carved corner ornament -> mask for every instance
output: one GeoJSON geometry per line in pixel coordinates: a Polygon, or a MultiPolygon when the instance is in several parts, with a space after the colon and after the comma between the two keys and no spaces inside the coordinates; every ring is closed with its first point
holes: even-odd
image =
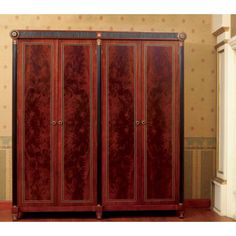
{"type": "Polygon", "coordinates": [[[185,32],[180,32],[182,33],[178,33],[178,38],[180,41],[184,41],[187,37],[187,36],[185,32]]]}
{"type": "Polygon", "coordinates": [[[10,32],[10,35],[13,40],[16,40],[19,36],[19,31],[14,30],[10,32]]]}

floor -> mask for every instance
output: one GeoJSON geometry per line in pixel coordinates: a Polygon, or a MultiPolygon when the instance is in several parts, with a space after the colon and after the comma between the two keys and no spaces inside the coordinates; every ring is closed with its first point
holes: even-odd
{"type": "MultiPolygon", "coordinates": [[[[33,213],[25,213],[23,217],[20,221],[28,222],[32,222],[62,221],[75,221],[79,222],[83,221],[87,222],[96,221],[104,221],[108,222],[113,221],[117,222],[126,221],[140,222],[144,221],[153,222],[176,222],[174,221],[181,222],[205,222],[214,221],[229,222],[234,220],[227,217],[222,217],[218,215],[209,209],[189,208],[185,210],[185,219],[180,219],[177,217],[175,212],[123,212],[105,213],[102,220],[97,220],[94,213],[33,213]]],[[[0,209],[0,222],[3,221],[7,222],[12,221],[11,214],[11,209],[0,209]]]]}

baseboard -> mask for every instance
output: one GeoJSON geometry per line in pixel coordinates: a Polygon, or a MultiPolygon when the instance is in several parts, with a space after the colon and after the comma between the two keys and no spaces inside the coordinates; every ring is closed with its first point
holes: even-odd
{"type": "Polygon", "coordinates": [[[211,200],[209,199],[188,199],[184,201],[184,204],[185,208],[210,208],[211,206],[211,200]]]}
{"type": "Polygon", "coordinates": [[[0,210],[6,210],[11,209],[12,205],[12,201],[0,201],[0,210]]]}

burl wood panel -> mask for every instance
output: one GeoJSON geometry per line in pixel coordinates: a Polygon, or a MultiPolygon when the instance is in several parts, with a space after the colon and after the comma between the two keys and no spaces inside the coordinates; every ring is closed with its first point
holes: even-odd
{"type": "Polygon", "coordinates": [[[62,148],[62,202],[78,201],[80,202],[87,201],[91,201],[94,196],[93,191],[93,163],[95,159],[94,150],[95,149],[93,141],[94,123],[96,126],[96,121],[92,111],[95,109],[93,100],[96,95],[93,95],[93,68],[94,50],[90,42],[75,42],[65,42],[61,44],[62,90],[62,117],[64,121],[62,139],[63,139],[62,148]]]}
{"type": "Polygon", "coordinates": [[[102,128],[103,136],[102,142],[103,152],[103,184],[105,185],[103,193],[103,202],[115,201],[116,203],[123,202],[135,202],[137,199],[137,172],[136,129],[135,123],[136,119],[136,100],[137,66],[137,43],[122,42],[112,42],[107,41],[102,43],[102,74],[103,92],[102,96],[103,116],[102,128]]]}
{"type": "Polygon", "coordinates": [[[22,183],[23,187],[23,200],[28,201],[33,201],[37,202],[42,201],[48,201],[52,200],[53,188],[53,182],[52,178],[53,172],[53,168],[51,146],[51,131],[50,122],[52,114],[52,96],[51,96],[53,73],[52,69],[53,65],[53,45],[48,43],[35,42],[23,44],[23,52],[22,67],[23,73],[22,77],[23,95],[22,122],[23,156],[23,161],[22,165],[23,177],[22,183]]]}
{"type": "Polygon", "coordinates": [[[173,125],[172,121],[173,117],[173,112],[172,97],[174,96],[173,79],[174,74],[173,67],[174,60],[173,59],[174,48],[170,45],[160,44],[152,45],[154,44],[144,44],[144,94],[145,100],[144,109],[144,116],[147,123],[144,127],[144,195],[144,200],[169,200],[173,198],[174,185],[173,180],[174,174],[173,169],[172,138],[173,140],[173,125]]]}

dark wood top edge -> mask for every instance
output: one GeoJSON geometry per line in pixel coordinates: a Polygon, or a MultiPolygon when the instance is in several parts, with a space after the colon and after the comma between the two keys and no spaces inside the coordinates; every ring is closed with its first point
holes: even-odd
{"type": "Polygon", "coordinates": [[[13,40],[18,39],[29,39],[36,38],[34,39],[46,38],[53,39],[57,38],[62,39],[73,39],[77,38],[86,39],[98,39],[96,38],[105,39],[134,39],[167,40],[172,40],[183,41],[187,38],[185,33],[170,32],[137,32],[115,31],[110,31],[112,32],[106,31],[68,31],[60,30],[56,31],[52,30],[14,30],[12,31],[11,31],[10,35],[13,40]]]}

